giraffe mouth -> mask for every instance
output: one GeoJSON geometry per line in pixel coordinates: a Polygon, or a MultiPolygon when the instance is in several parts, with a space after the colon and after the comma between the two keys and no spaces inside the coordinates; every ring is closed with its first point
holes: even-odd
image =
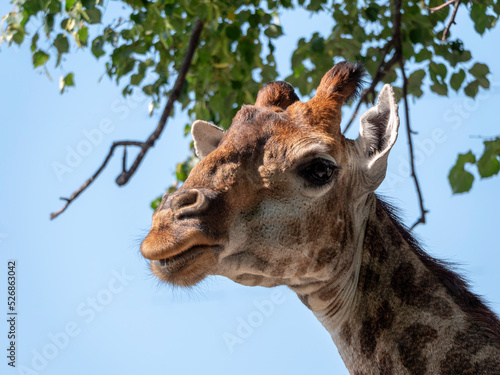
{"type": "Polygon", "coordinates": [[[193,258],[209,248],[215,247],[214,246],[202,245],[196,245],[191,247],[175,255],[165,258],[151,261],[156,263],[162,267],[166,267],[176,262],[193,258]]]}
{"type": "Polygon", "coordinates": [[[161,280],[170,284],[186,287],[194,285],[203,279],[208,275],[214,272],[217,263],[218,253],[224,248],[220,245],[196,245],[190,247],[182,252],[169,257],[155,260],[151,260],[150,266],[153,273],[161,280]]]}

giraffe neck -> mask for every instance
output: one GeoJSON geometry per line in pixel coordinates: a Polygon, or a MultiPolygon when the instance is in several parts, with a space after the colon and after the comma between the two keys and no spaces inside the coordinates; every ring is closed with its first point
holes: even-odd
{"type": "Polygon", "coordinates": [[[360,240],[348,281],[341,284],[337,281],[318,285],[317,289],[305,295],[299,293],[299,297],[315,314],[331,335],[345,363],[351,374],[500,374],[500,324],[498,318],[474,295],[466,289],[466,285],[458,276],[424,253],[375,196],[370,203],[364,233],[360,240]]]}

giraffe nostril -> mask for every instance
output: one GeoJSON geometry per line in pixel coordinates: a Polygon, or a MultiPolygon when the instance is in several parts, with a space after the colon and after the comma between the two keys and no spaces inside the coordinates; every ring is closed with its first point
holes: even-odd
{"type": "Polygon", "coordinates": [[[189,216],[193,216],[202,212],[206,209],[207,205],[207,200],[206,196],[202,192],[197,189],[191,189],[179,192],[173,197],[170,206],[171,210],[178,219],[184,217],[189,216]]]}
{"type": "Polygon", "coordinates": [[[189,190],[185,191],[183,191],[174,196],[171,203],[171,208],[174,212],[179,210],[183,208],[184,207],[192,205],[196,203],[198,196],[198,195],[197,191],[189,190]]]}

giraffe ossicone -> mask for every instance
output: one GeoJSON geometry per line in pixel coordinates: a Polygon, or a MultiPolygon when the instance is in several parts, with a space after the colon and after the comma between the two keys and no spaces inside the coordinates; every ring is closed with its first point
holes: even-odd
{"type": "Polygon", "coordinates": [[[364,72],[362,65],[344,62],[335,65],[322,79],[314,98],[302,103],[287,82],[271,82],[260,90],[255,104],[241,107],[227,132],[205,121],[194,122],[192,129],[196,153],[201,159],[178,191],[165,196],[154,214],[151,229],[141,245],[142,255],[150,260],[152,272],[163,281],[180,286],[194,285],[209,275],[223,275],[243,285],[269,287],[285,285],[291,288],[329,331],[347,367],[352,374],[500,374],[500,324],[498,318],[479,298],[469,291],[466,282],[443,263],[427,255],[396,217],[392,208],[373,193],[385,177],[389,152],[396,140],[399,123],[397,102],[390,85],[383,86],[375,105],[360,118],[360,135],[355,141],[345,138],[340,129],[341,105],[359,92],[364,72]]]}

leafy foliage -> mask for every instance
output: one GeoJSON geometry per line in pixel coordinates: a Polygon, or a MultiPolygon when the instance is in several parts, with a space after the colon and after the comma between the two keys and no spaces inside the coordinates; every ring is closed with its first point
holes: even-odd
{"type": "Polygon", "coordinates": [[[450,170],[449,177],[450,184],[454,193],[462,193],[470,190],[471,187],[474,180],[474,176],[469,172],[465,170],[465,164],[468,163],[473,164],[477,161],[474,155],[470,150],[467,154],[459,154],[455,166],[450,170]]]}
{"type": "Polygon", "coordinates": [[[55,67],[59,66],[65,55],[75,48],[88,48],[97,59],[106,58],[106,74],[118,83],[126,80],[122,95],[130,95],[134,89],[139,89],[149,96],[157,108],[160,99],[169,94],[169,79],[179,68],[194,23],[199,18],[204,20],[205,26],[201,42],[191,68],[181,101],[183,110],[187,108],[191,116],[214,121],[227,128],[240,103],[253,101],[262,81],[274,80],[277,76],[273,40],[282,35],[281,26],[275,22],[278,9],[291,6],[287,1],[268,1],[267,11],[260,8],[260,1],[251,0],[231,2],[225,1],[210,2],[202,1],[172,1],[122,0],[126,8],[124,14],[108,23],[103,22],[105,9],[100,0],[13,0],[14,10],[2,19],[7,25],[2,31],[2,39],[10,43],[21,44],[30,34],[28,25],[41,21],[44,26],[45,43],[40,43],[40,33],[36,32],[31,38],[34,68],[46,66],[50,58],[56,58],[55,67]]]}
{"type": "Polygon", "coordinates": [[[500,137],[496,137],[495,139],[484,141],[484,150],[481,156],[478,158],[470,151],[465,154],[459,154],[456,163],[450,171],[448,178],[454,194],[468,192],[472,187],[474,179],[474,175],[465,169],[465,164],[469,163],[477,167],[478,172],[481,178],[487,178],[499,174],[500,170],[500,137]]]}
{"type": "MultiPolygon", "coordinates": [[[[193,26],[199,18],[205,23],[201,39],[179,100],[191,119],[203,119],[227,128],[239,107],[245,103],[253,103],[262,84],[278,77],[274,41],[285,33],[279,22],[279,13],[285,9],[302,8],[311,13],[328,13],[333,19],[335,25],[328,36],[316,32],[299,40],[291,58],[292,73],[286,78],[304,96],[311,96],[323,73],[340,60],[358,61],[364,64],[372,78],[382,70],[381,83],[392,83],[398,96],[402,94],[401,67],[395,63],[394,2],[366,0],[348,1],[306,0],[239,0],[235,1],[173,0],[120,0],[121,13],[110,19],[107,15],[111,2],[106,5],[100,0],[12,0],[13,10],[2,18],[0,42],[19,45],[30,38],[34,69],[47,69],[48,62],[53,61],[56,68],[62,65],[65,55],[79,49],[89,49],[95,58],[105,60],[105,73],[123,87],[122,94],[126,96],[139,89],[151,98],[151,109],[159,108],[160,100],[171,93],[173,79],[180,67],[193,26]]],[[[489,89],[488,65],[473,60],[472,54],[458,37],[453,36],[453,27],[444,43],[441,39],[450,17],[452,5],[435,12],[429,10],[444,3],[438,0],[407,1],[401,1],[401,49],[408,79],[407,94],[419,99],[427,89],[439,95],[448,95],[450,89],[475,98],[480,88],[489,89]]],[[[459,2],[459,11],[468,12],[477,32],[482,34],[496,25],[500,12],[500,0],[459,2]]],[[[175,188],[183,181],[196,160],[192,158],[177,165],[175,188]]],[[[60,93],[75,85],[73,73],[63,73],[59,82],[60,93]]],[[[457,164],[452,171],[460,181],[464,180],[463,164],[457,164]]],[[[471,177],[464,177],[468,182],[459,182],[458,191],[465,189],[471,177]]],[[[365,100],[374,100],[376,93],[375,88],[365,100]]],[[[492,162],[484,160],[488,165],[484,170],[493,171],[492,162]]]]}

